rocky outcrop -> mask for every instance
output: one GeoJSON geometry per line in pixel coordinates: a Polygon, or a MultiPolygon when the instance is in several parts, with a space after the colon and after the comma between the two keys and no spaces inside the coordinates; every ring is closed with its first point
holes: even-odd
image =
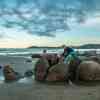
{"type": "Polygon", "coordinates": [[[100,80],[100,64],[94,61],[83,61],[79,66],[79,70],[78,68],[79,72],[78,70],[79,74],[79,79],[83,81],[96,81],[100,80]]]}
{"type": "Polygon", "coordinates": [[[34,74],[33,71],[34,70],[27,70],[24,74],[25,77],[30,77],[34,74]]]}

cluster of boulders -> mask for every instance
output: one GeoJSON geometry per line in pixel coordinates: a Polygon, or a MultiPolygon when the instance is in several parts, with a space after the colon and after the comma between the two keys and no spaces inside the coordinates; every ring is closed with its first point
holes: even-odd
{"type": "MultiPolygon", "coordinates": [[[[68,81],[66,82],[70,81],[68,80],[74,81],[74,79],[77,81],[99,81],[100,79],[100,59],[95,57],[92,57],[87,60],[85,60],[85,59],[80,62],[80,64],[75,63],[75,61],[74,61],[69,65],[70,64],[65,64],[61,61],[58,62],[58,59],[56,59],[56,56],[53,56],[50,55],[46,57],[40,57],[38,61],[36,63],[34,69],[26,71],[24,75],[24,77],[29,77],[33,75],[34,73],[35,79],[35,80],[43,82],[45,81],[48,82],[68,81]],[[51,58],[53,57],[53,59],[51,58]],[[71,79],[72,77],[72,80],[71,79]]],[[[6,65],[5,67],[4,65],[3,74],[4,72],[5,81],[9,82],[17,80],[23,77],[18,73],[14,71],[10,65],[6,65]]]]}
{"type": "MultiPolygon", "coordinates": [[[[59,63],[54,65],[50,66],[48,60],[44,58],[40,58],[36,64],[35,67],[34,72],[35,72],[34,76],[35,74],[35,79],[38,81],[48,81],[46,82],[50,81],[48,82],[62,81],[66,81],[70,80],[70,78],[75,69],[74,68],[73,72],[70,72],[70,70],[73,64],[69,66],[70,65],[65,64],[62,62],[59,63]]],[[[81,61],[81,62],[78,66],[76,63],[76,72],[75,70],[76,74],[75,73],[74,77],[76,80],[77,81],[96,81],[100,80],[100,64],[97,59],[94,59],[93,61],[92,57],[90,60],[85,60],[81,61]],[[98,61],[95,61],[96,60],[98,61]]]]}

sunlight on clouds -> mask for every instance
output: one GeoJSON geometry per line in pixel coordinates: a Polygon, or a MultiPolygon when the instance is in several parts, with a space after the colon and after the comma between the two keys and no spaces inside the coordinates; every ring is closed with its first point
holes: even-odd
{"type": "Polygon", "coordinates": [[[17,48],[23,48],[28,47],[33,45],[36,46],[58,46],[63,43],[59,42],[58,42],[55,40],[49,39],[51,38],[41,37],[36,36],[30,37],[31,36],[27,37],[25,39],[25,37],[22,39],[17,39],[19,38],[13,39],[1,39],[0,42],[0,47],[5,48],[10,48],[8,47],[17,48]]]}
{"type": "Polygon", "coordinates": [[[5,39],[7,40],[3,40],[1,41],[0,39],[0,48],[24,48],[28,47],[31,43],[27,41],[19,41],[13,40],[9,40],[5,39]]]}
{"type": "Polygon", "coordinates": [[[63,42],[61,41],[58,39],[58,40],[54,38],[48,37],[42,36],[44,37],[35,36],[37,35],[28,34],[24,31],[18,31],[17,29],[11,28],[13,29],[9,29],[2,27],[0,29],[0,33],[1,33],[5,34],[4,38],[1,38],[0,41],[0,47],[4,48],[8,47],[7,48],[11,47],[14,48],[23,48],[28,47],[32,45],[39,46],[45,46],[43,45],[48,46],[57,46],[61,44],[63,42]]]}
{"type": "Polygon", "coordinates": [[[92,17],[91,19],[91,17],[87,19],[85,23],[82,25],[86,27],[91,27],[100,25],[100,16],[98,17],[94,17],[96,18],[92,17]]]}

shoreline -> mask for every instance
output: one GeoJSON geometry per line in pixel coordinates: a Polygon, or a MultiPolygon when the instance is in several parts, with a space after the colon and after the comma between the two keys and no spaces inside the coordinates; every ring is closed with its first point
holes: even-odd
{"type": "MultiPolygon", "coordinates": [[[[18,81],[20,82],[4,83],[0,84],[0,100],[35,100],[33,99],[38,100],[99,100],[100,98],[100,84],[91,86],[77,85],[74,84],[70,85],[66,84],[68,83],[54,84],[49,84],[37,82],[34,80],[34,76],[33,78],[28,78],[20,80],[18,81]]],[[[20,57],[4,56],[0,56],[0,64],[4,65],[5,64],[11,64],[11,65],[14,69],[16,71],[22,74],[24,74],[25,71],[34,67],[35,60],[33,59],[32,58],[33,62],[27,62],[27,58],[20,57]]]]}

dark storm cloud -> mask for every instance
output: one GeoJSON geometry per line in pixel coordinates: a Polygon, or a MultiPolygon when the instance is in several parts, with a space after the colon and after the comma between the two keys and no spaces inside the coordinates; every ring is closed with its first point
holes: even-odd
{"type": "Polygon", "coordinates": [[[94,14],[98,11],[99,13],[100,9],[100,6],[99,8],[100,2],[100,0],[52,0],[54,1],[50,0],[0,0],[0,14],[1,18],[0,19],[1,23],[0,25],[6,27],[6,28],[10,28],[15,27],[22,30],[27,31],[27,33],[34,34],[40,36],[45,36],[54,37],[56,32],[61,31],[65,31],[71,29],[71,28],[69,25],[68,21],[70,18],[74,18],[76,19],[76,23],[84,23],[87,18],[89,14],[94,14]]]}

